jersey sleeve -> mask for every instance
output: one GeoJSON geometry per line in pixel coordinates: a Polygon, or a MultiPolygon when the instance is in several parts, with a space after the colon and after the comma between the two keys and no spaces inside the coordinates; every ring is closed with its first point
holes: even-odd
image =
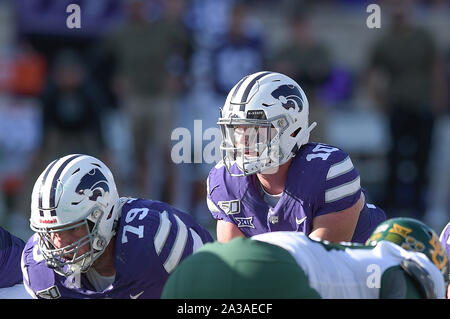
{"type": "MultiPolygon", "coordinates": [[[[361,194],[360,176],[355,168],[349,155],[338,148],[328,147],[329,152],[329,156],[324,160],[324,164],[319,171],[316,182],[316,191],[314,195],[315,201],[315,216],[318,216],[334,212],[338,212],[351,207],[357,202],[361,194]]],[[[319,160],[315,158],[312,160],[319,160]]]]}
{"type": "Polygon", "coordinates": [[[28,293],[34,298],[45,298],[46,293],[51,297],[59,297],[50,295],[53,293],[60,295],[58,290],[56,287],[55,274],[53,270],[47,267],[44,259],[39,249],[38,244],[39,237],[35,233],[26,244],[23,252],[21,265],[23,278],[23,283],[28,293]]]}
{"type": "Polygon", "coordinates": [[[208,208],[214,219],[219,220],[223,220],[232,223],[234,223],[228,215],[223,208],[228,209],[232,209],[232,207],[224,207],[224,205],[229,206],[233,205],[228,203],[230,202],[227,202],[224,204],[217,200],[221,195],[220,192],[222,192],[225,187],[224,180],[221,176],[224,172],[219,171],[224,169],[219,162],[210,172],[207,179],[206,183],[207,189],[207,204],[208,208]]]}
{"type": "Polygon", "coordinates": [[[165,203],[156,201],[137,200],[133,205],[126,206],[122,214],[123,223],[117,239],[121,241],[117,261],[121,268],[121,272],[127,276],[146,283],[146,298],[159,298],[167,278],[181,262],[185,258],[201,247],[204,243],[213,241],[212,237],[207,230],[195,222],[191,216],[172,207],[165,203]]]}
{"type": "Polygon", "coordinates": [[[0,288],[4,288],[13,286],[17,284],[22,283],[22,275],[20,266],[21,260],[22,251],[25,245],[23,240],[13,235],[6,230],[1,227],[0,228],[0,288]]]}
{"type": "Polygon", "coordinates": [[[173,271],[183,259],[192,254],[207,242],[211,242],[214,240],[207,230],[194,221],[192,216],[160,202],[162,206],[157,215],[158,220],[154,222],[151,230],[154,248],[159,261],[167,274],[173,273],[173,271]]]}

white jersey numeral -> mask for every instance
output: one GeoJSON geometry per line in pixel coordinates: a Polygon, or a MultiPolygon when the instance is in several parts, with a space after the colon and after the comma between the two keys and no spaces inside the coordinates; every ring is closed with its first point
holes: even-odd
{"type": "Polygon", "coordinates": [[[331,153],[335,151],[338,151],[339,149],[334,147],[322,145],[323,144],[319,144],[311,151],[316,153],[314,154],[309,154],[306,156],[306,160],[309,161],[310,161],[315,158],[320,158],[323,160],[327,160],[331,153]]]}
{"type": "Polygon", "coordinates": [[[128,242],[128,238],[127,237],[126,232],[130,232],[136,234],[139,238],[143,238],[144,234],[143,236],[144,226],[142,225],[136,227],[128,225],[125,225],[123,229],[122,239],[122,243],[126,243],[128,242]]]}
{"type": "Polygon", "coordinates": [[[134,208],[129,210],[126,216],[126,222],[129,223],[139,214],[137,213],[141,213],[138,219],[141,220],[147,216],[149,209],[147,208],[134,208]]]}
{"type": "MultiPolygon", "coordinates": [[[[145,226],[141,225],[137,227],[129,225],[125,225],[123,229],[122,238],[122,243],[128,243],[127,232],[130,232],[138,236],[138,238],[143,238],[144,236],[144,227],[145,226]]],[[[147,215],[150,209],[146,208],[133,208],[128,211],[126,216],[125,219],[126,223],[130,223],[132,221],[139,215],[138,219],[140,220],[144,219],[147,215]]]]}

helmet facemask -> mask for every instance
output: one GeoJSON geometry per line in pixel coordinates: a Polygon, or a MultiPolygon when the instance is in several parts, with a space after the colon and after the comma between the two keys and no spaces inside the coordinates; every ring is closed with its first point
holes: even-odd
{"type": "Polygon", "coordinates": [[[64,226],[56,228],[39,228],[31,226],[32,230],[38,233],[40,238],[38,244],[42,254],[48,265],[51,268],[57,273],[63,276],[68,276],[76,272],[86,272],[104,251],[107,245],[105,239],[98,235],[99,222],[104,214],[101,205],[92,208],[85,218],[80,221],[64,226]],[[79,227],[84,227],[86,235],[63,247],[56,248],[53,237],[59,233],[72,231],[79,227]],[[85,245],[87,249],[84,253],[80,253],[85,245]]]}
{"type": "Polygon", "coordinates": [[[254,119],[220,118],[218,124],[221,129],[222,141],[220,148],[222,152],[223,161],[229,172],[232,176],[245,176],[260,172],[269,173],[274,173],[276,169],[281,163],[282,156],[279,143],[281,131],[277,123],[278,119],[266,120],[254,119]],[[235,163],[242,173],[235,173],[231,171],[231,168],[235,163]]]}

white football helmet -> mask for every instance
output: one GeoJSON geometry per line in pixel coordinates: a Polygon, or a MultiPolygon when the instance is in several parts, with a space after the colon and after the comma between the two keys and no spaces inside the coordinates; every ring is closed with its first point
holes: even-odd
{"type": "Polygon", "coordinates": [[[57,273],[66,276],[78,271],[85,272],[104,251],[116,231],[117,222],[120,216],[119,197],[112,173],[106,165],[99,160],[91,156],[79,154],[71,154],[56,160],[49,164],[36,181],[32,192],[30,225],[32,230],[39,234],[39,247],[48,266],[54,269],[57,273]],[[86,227],[88,235],[64,247],[56,248],[52,239],[55,233],[72,230],[78,227],[86,227]],[[90,248],[86,253],[80,254],[80,248],[86,245],[90,248]]]}
{"type": "Polygon", "coordinates": [[[229,173],[233,176],[245,176],[261,172],[266,173],[273,173],[275,168],[285,163],[294,156],[300,147],[308,142],[311,130],[317,125],[316,121],[309,126],[309,105],[306,95],[298,84],[286,75],[274,72],[263,71],[249,75],[240,80],[230,91],[223,107],[220,111],[220,117],[217,123],[221,129],[222,137],[221,150],[224,163],[229,173]],[[238,169],[231,169],[235,163],[238,169]]]}

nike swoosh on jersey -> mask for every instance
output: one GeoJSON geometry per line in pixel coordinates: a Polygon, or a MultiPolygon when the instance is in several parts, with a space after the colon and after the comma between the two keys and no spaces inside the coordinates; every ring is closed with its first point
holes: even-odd
{"type": "Polygon", "coordinates": [[[141,291],[141,292],[135,295],[134,296],[130,294],[130,299],[138,299],[144,292],[145,291],[141,291]]]}
{"type": "Polygon", "coordinates": [[[307,217],[306,216],[304,217],[300,219],[299,220],[296,216],[296,222],[299,226],[300,225],[305,221],[307,217]]]}

